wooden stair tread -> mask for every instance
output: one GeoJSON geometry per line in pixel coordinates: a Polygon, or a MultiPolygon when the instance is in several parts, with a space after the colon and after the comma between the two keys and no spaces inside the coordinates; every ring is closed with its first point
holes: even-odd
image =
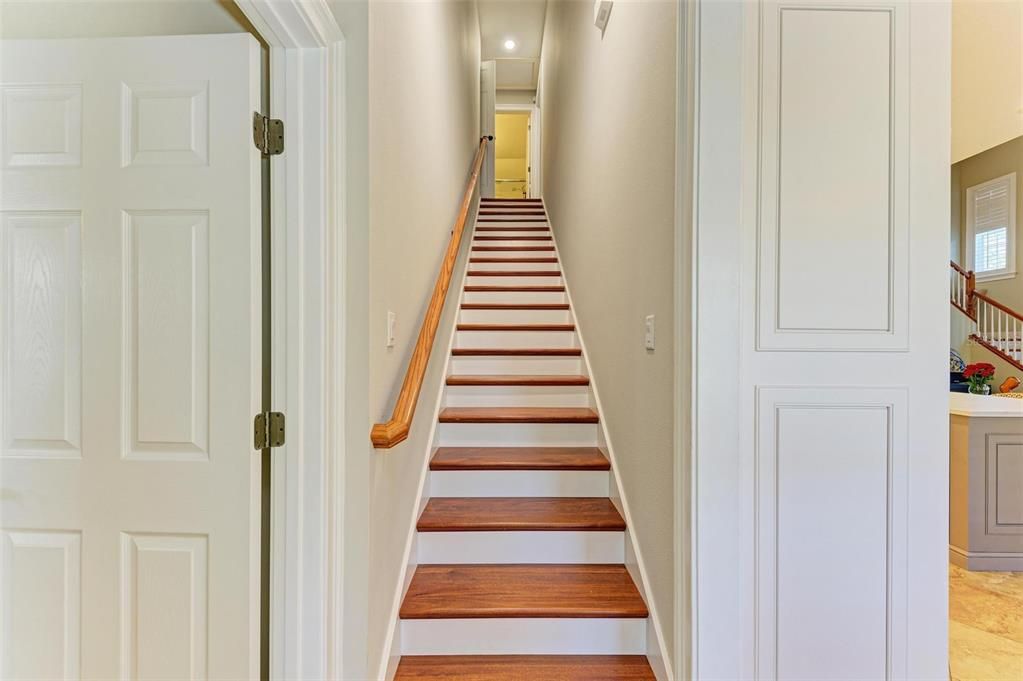
{"type": "Polygon", "coordinates": [[[546,215],[545,210],[541,208],[507,207],[506,208],[494,207],[487,207],[479,211],[479,216],[516,216],[520,215],[525,216],[542,216],[546,215]]]}
{"type": "Polygon", "coordinates": [[[624,565],[575,564],[571,565],[532,564],[528,565],[418,565],[399,611],[402,619],[505,618],[646,618],[649,611],[624,565]]]}
{"type": "Polygon", "coordinates": [[[468,655],[464,656],[401,656],[394,681],[436,680],[465,681],[655,681],[655,677],[646,656],[641,655],[468,655]]]}
{"type": "Polygon", "coordinates": [[[600,422],[598,414],[590,408],[580,407],[447,407],[440,412],[439,421],[443,423],[570,423],[593,424],[600,422]]]}
{"type": "Polygon", "coordinates": [[[478,218],[477,222],[547,222],[546,217],[537,217],[533,216],[519,217],[493,217],[487,216],[478,218]]]}
{"type": "Polygon", "coordinates": [[[492,285],[466,285],[463,291],[470,292],[565,292],[565,286],[561,285],[539,285],[535,286],[521,285],[510,286],[492,285]]]}
{"type": "Polygon", "coordinates": [[[566,310],[571,309],[567,303],[466,303],[461,303],[461,309],[474,310],[566,310]]]}
{"type": "Polygon", "coordinates": [[[523,252],[550,252],[555,250],[553,246],[473,246],[471,251],[478,252],[506,252],[510,251],[523,252]]]}
{"type": "Polygon", "coordinates": [[[468,270],[467,276],[472,277],[485,277],[483,276],[495,277],[560,277],[562,273],[558,270],[504,270],[500,271],[478,270],[468,270]]]}
{"type": "Polygon", "coordinates": [[[417,523],[417,530],[421,532],[525,531],[623,531],[627,525],[609,498],[582,497],[433,497],[428,502],[417,523]]]}
{"type": "Polygon", "coordinates": [[[430,462],[430,470],[610,470],[610,462],[599,448],[593,447],[439,447],[430,462]]]}
{"type": "Polygon", "coordinates": [[[458,356],[578,356],[582,354],[581,348],[564,348],[452,348],[452,355],[458,356]]]}
{"type": "Polygon", "coordinates": [[[475,241],[552,241],[552,236],[523,236],[513,235],[503,236],[481,235],[474,236],[475,241]]]}
{"type": "Polygon", "coordinates": [[[545,226],[480,226],[475,230],[478,232],[521,232],[525,231],[532,232],[550,232],[549,227],[545,226]]]}
{"type": "Polygon", "coordinates": [[[474,323],[458,323],[456,329],[460,331],[575,331],[575,325],[571,323],[557,324],[552,324],[534,323],[530,324],[474,323]]]}
{"type": "Polygon", "coordinates": [[[505,263],[503,264],[540,263],[546,264],[553,263],[558,263],[557,257],[513,258],[477,257],[469,258],[469,263],[505,263]]]}
{"type": "Polygon", "coordinates": [[[451,375],[447,377],[446,384],[450,386],[533,386],[537,387],[554,386],[585,386],[590,384],[589,377],[582,375],[526,375],[510,374],[508,375],[451,375]]]}

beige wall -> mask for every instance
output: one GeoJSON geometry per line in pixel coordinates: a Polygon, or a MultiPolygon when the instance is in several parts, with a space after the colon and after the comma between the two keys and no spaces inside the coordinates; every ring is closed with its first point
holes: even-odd
{"type": "Polygon", "coordinates": [[[953,0],[952,5],[952,160],[958,162],[1023,134],[1023,0],[953,0]]]}
{"type": "MultiPolygon", "coordinates": [[[[368,317],[369,419],[386,420],[390,415],[453,225],[479,139],[480,37],[475,3],[457,1],[371,2],[369,8],[369,237],[368,317]],[[397,314],[396,347],[385,348],[387,310],[397,314]]],[[[456,306],[448,302],[409,439],[391,450],[374,452],[368,448],[369,423],[364,424],[363,438],[371,468],[369,619],[367,647],[373,678],[391,616],[392,597],[400,582],[403,553],[418,505],[418,486],[430,449],[429,435],[443,368],[445,346],[456,306]]]]}
{"type": "MultiPolygon", "coordinates": [[[[1017,269],[1023,268],[1023,135],[977,155],[966,159],[952,166],[953,225],[958,225],[960,243],[965,243],[966,211],[965,193],[967,189],[981,183],[1013,172],[1017,173],[1017,223],[1016,246],[1017,269]]],[[[1017,311],[1023,311],[1023,270],[1013,278],[979,283],[977,288],[1017,311]]],[[[989,361],[997,367],[995,386],[1008,375],[1023,376],[1023,372],[998,359],[991,353],[979,347],[971,345],[967,351],[969,361],[989,361]]],[[[957,322],[961,323],[960,314],[953,310],[953,343],[957,337],[957,322]]],[[[966,267],[972,269],[972,263],[966,263],[966,267]]]]}
{"type": "Polygon", "coordinates": [[[563,259],[563,264],[602,404],[637,538],[651,582],[653,601],[670,648],[673,634],[674,563],[673,488],[673,317],[675,77],[676,4],[669,1],[616,2],[604,38],[593,25],[593,4],[584,2],[549,2],[541,64],[543,190],[563,259]],[[644,350],[644,316],[656,314],[658,346],[654,352],[644,350]]]}

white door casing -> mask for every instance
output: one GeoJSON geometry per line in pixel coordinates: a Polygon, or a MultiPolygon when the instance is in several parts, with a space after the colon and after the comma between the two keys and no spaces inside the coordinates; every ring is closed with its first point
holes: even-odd
{"type": "Polygon", "coordinates": [[[260,407],[261,344],[260,161],[252,142],[251,115],[259,106],[259,47],[251,35],[3,42],[2,48],[0,156],[2,187],[0,222],[0,498],[2,517],[0,676],[7,678],[257,678],[259,671],[259,454],[252,449],[251,420],[260,407]]]}
{"type": "Polygon", "coordinates": [[[947,386],[944,376],[948,328],[947,288],[949,129],[949,5],[918,2],[764,2],[700,4],[698,154],[695,269],[696,291],[694,677],[699,678],[802,679],[947,678],[947,386]],[[720,386],[739,385],[737,395],[720,386]]]}

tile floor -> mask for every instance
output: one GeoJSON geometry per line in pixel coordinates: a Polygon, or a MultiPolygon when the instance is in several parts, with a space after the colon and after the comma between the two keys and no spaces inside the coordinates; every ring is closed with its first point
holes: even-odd
{"type": "Polygon", "coordinates": [[[951,677],[952,681],[1023,681],[1023,573],[985,572],[972,572],[950,565],[949,577],[950,587],[949,621],[951,677]]]}

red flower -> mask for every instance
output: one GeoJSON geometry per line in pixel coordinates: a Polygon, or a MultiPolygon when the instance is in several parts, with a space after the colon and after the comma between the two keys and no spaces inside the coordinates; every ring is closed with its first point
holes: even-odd
{"type": "Polygon", "coordinates": [[[995,373],[995,367],[988,363],[975,363],[967,366],[963,372],[963,376],[968,379],[974,378],[983,379],[991,378],[995,373]]]}

